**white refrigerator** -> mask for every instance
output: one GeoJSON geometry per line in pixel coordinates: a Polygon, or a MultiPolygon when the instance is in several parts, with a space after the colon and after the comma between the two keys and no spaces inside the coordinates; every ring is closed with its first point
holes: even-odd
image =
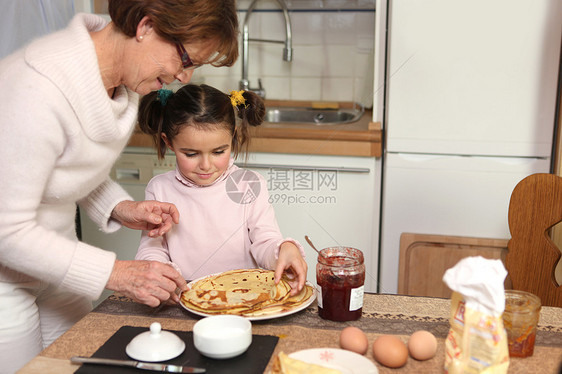
{"type": "Polygon", "coordinates": [[[377,2],[377,11],[386,14],[377,16],[379,60],[375,62],[379,81],[375,83],[375,111],[382,119],[385,136],[385,150],[383,162],[380,251],[379,293],[397,293],[400,237],[402,233],[430,234],[487,238],[509,238],[507,215],[510,194],[517,183],[527,175],[538,172],[549,172],[550,168],[560,69],[560,52],[562,29],[562,0],[382,0],[377,2]]]}

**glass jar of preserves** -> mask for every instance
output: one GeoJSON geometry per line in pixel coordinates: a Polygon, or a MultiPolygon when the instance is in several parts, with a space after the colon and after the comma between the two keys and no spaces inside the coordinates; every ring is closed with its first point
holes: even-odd
{"type": "Polygon", "coordinates": [[[316,270],[318,297],[317,299],[320,318],[336,321],[345,321],[356,320],[360,318],[362,314],[365,274],[364,256],[360,250],[348,247],[331,247],[323,249],[319,252],[316,270]]]}
{"type": "Polygon", "coordinates": [[[527,357],[533,355],[536,335],[536,329],[539,319],[541,304],[540,298],[533,294],[528,292],[516,290],[505,290],[505,309],[503,315],[503,322],[507,333],[509,353],[510,357],[527,357]]]}

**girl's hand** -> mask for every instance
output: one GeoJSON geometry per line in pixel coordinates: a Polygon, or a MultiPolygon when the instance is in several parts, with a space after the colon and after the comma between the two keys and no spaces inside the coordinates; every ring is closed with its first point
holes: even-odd
{"type": "Polygon", "coordinates": [[[149,201],[123,201],[117,204],[113,211],[111,216],[125,226],[132,229],[145,230],[149,231],[147,236],[152,237],[162,236],[171,230],[173,224],[179,223],[179,212],[174,204],[151,200],[149,201]]]}
{"type": "Polygon", "coordinates": [[[288,241],[281,244],[275,272],[275,283],[278,284],[284,272],[286,275],[292,288],[290,295],[296,295],[301,291],[305,285],[308,267],[298,248],[294,243],[288,241]]]}
{"type": "Polygon", "coordinates": [[[175,290],[185,291],[187,288],[187,284],[185,280],[172,266],[156,261],[124,261],[116,260],[113,270],[106,286],[107,289],[119,292],[133,299],[138,302],[152,307],[156,307],[165,302],[170,302],[179,303],[179,297],[175,290]]]}

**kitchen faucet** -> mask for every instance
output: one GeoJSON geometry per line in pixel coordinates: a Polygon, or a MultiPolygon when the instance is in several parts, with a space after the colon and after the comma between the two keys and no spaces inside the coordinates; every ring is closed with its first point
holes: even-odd
{"type": "Polygon", "coordinates": [[[248,9],[244,20],[243,27],[242,60],[242,77],[239,83],[239,88],[242,90],[251,90],[263,98],[265,98],[265,90],[262,86],[261,79],[258,78],[258,88],[250,88],[250,84],[248,79],[249,41],[271,43],[280,43],[284,44],[283,55],[283,61],[292,61],[292,39],[291,22],[287,7],[284,0],[275,0],[282,10],[285,21],[285,30],[286,36],[284,41],[261,39],[249,39],[249,20],[251,15],[259,0],[254,0],[250,5],[248,9]]]}

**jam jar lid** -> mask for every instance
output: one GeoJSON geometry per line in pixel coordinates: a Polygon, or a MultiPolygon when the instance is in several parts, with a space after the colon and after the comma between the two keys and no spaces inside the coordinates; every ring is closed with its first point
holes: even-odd
{"type": "Polygon", "coordinates": [[[318,263],[328,266],[339,267],[348,267],[360,265],[364,263],[364,257],[363,252],[355,248],[343,246],[337,246],[335,247],[328,247],[323,249],[319,252],[318,259],[318,263]]]}

